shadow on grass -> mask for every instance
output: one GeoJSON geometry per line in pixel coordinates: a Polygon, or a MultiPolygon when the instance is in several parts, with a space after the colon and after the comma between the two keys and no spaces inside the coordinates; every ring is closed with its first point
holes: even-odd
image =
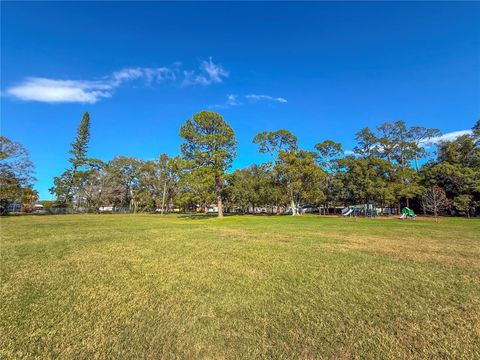
{"type": "MultiPolygon", "coordinates": [[[[207,219],[216,218],[218,217],[216,213],[185,213],[187,214],[182,214],[177,217],[184,219],[200,220],[207,219]]],[[[224,217],[236,215],[234,214],[224,214],[224,217]]]]}
{"type": "MultiPolygon", "coordinates": [[[[180,218],[198,220],[213,218],[218,218],[217,213],[184,213],[177,216],[180,218]]],[[[259,213],[255,214],[249,213],[224,213],[224,217],[240,217],[244,216],[267,217],[292,216],[288,214],[281,214],[259,213]]]]}

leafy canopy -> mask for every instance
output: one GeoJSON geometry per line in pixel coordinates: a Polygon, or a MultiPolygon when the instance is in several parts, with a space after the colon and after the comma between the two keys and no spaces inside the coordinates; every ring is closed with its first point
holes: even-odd
{"type": "Polygon", "coordinates": [[[188,119],[185,124],[180,127],[180,136],[185,140],[181,145],[182,153],[186,159],[191,161],[193,166],[198,167],[207,167],[211,169],[216,173],[222,173],[230,167],[236,155],[236,147],[237,143],[233,129],[229,126],[220,114],[214,112],[202,111],[193,116],[193,120],[188,119]]]}

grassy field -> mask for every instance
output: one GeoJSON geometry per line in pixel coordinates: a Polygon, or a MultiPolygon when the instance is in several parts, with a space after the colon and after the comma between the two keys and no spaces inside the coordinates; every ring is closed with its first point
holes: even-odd
{"type": "Polygon", "coordinates": [[[198,358],[233,359],[270,358],[287,359],[310,358],[480,358],[480,220],[444,219],[438,224],[432,221],[402,221],[395,219],[351,219],[309,216],[297,217],[230,217],[220,220],[215,218],[149,215],[67,215],[1,218],[1,358],[13,359],[24,358],[198,358]]]}

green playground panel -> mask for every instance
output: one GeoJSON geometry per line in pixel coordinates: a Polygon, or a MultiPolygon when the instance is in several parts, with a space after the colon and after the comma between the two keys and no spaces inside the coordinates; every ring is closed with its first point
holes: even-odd
{"type": "Polygon", "coordinates": [[[405,207],[402,209],[402,213],[411,217],[414,217],[415,215],[413,210],[407,207],[405,207]]]}

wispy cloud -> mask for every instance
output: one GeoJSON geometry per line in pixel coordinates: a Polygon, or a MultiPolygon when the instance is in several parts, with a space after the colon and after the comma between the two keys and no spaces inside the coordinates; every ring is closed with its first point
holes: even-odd
{"type": "Polygon", "coordinates": [[[227,94],[227,100],[226,104],[230,106],[237,106],[243,104],[238,100],[238,96],[233,94],[229,94],[228,96],[227,94]]]}
{"type": "Polygon", "coordinates": [[[242,105],[242,102],[239,101],[239,96],[235,94],[228,94],[227,97],[226,101],[224,103],[211,105],[208,107],[211,108],[224,109],[236,106],[242,105]]]}
{"type": "Polygon", "coordinates": [[[267,95],[250,94],[245,96],[247,97],[245,98],[252,100],[261,101],[261,100],[277,102],[281,103],[285,103],[289,102],[284,98],[280,97],[275,97],[267,95]]]}
{"type": "Polygon", "coordinates": [[[438,136],[423,140],[421,143],[425,148],[430,147],[444,141],[452,141],[463,135],[468,135],[472,134],[472,130],[460,130],[458,131],[451,132],[438,136]]]}
{"type": "Polygon", "coordinates": [[[184,79],[182,84],[183,86],[194,85],[209,85],[213,83],[220,83],[229,76],[229,72],[224,69],[222,65],[213,63],[211,56],[208,61],[201,61],[200,68],[199,72],[193,71],[183,71],[184,79]]]}
{"type": "Polygon", "coordinates": [[[171,81],[175,81],[177,77],[176,73],[178,69],[179,64],[176,64],[171,67],[145,68],[138,67],[136,68],[128,68],[115,72],[111,76],[111,84],[115,86],[119,86],[123,83],[129,81],[141,79],[145,80],[148,85],[154,82],[171,81]]]}
{"type": "Polygon", "coordinates": [[[354,151],[350,150],[345,150],[344,153],[344,155],[349,156],[349,155],[353,155],[355,154],[354,151]]]}
{"type": "Polygon", "coordinates": [[[265,101],[283,103],[287,103],[287,100],[281,97],[274,97],[266,95],[262,95],[252,94],[241,96],[233,94],[228,94],[225,102],[218,104],[210,105],[209,108],[216,108],[223,109],[230,108],[235,106],[244,105],[239,99],[241,98],[245,100],[254,101],[265,101]]]}
{"type": "Polygon", "coordinates": [[[7,89],[5,93],[10,96],[26,101],[34,101],[50,103],[94,103],[104,98],[112,97],[115,90],[126,83],[134,81],[142,81],[148,85],[164,82],[170,82],[181,86],[198,85],[208,85],[222,82],[224,78],[228,76],[228,72],[220,65],[213,63],[212,58],[201,62],[198,72],[192,71],[180,71],[180,64],[176,63],[169,67],[160,67],[152,68],[146,67],[126,68],[115,72],[98,80],[67,80],[38,77],[28,77],[19,83],[7,89]]]}

